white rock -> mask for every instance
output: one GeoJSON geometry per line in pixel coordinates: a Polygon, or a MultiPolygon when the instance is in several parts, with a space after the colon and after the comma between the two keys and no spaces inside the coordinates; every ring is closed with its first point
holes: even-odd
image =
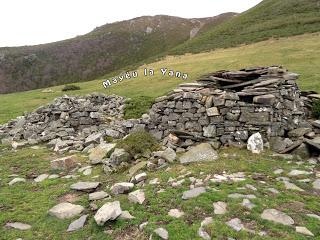
{"type": "Polygon", "coordinates": [[[304,234],[302,235],[313,236],[315,235],[309,230],[305,227],[300,226],[296,226],[296,232],[299,233],[304,234]]]}
{"type": "Polygon", "coordinates": [[[12,179],[9,183],[9,186],[11,186],[17,183],[26,182],[26,179],[24,178],[16,178],[12,179]]]}
{"type": "Polygon", "coordinates": [[[147,174],[144,172],[139,174],[134,177],[134,183],[138,183],[143,181],[147,179],[147,174]]]}
{"type": "Polygon", "coordinates": [[[262,137],[260,133],[256,133],[252,135],[251,135],[249,139],[248,138],[247,149],[253,153],[258,154],[259,154],[263,151],[264,145],[263,146],[263,141],[262,137]]]}
{"type": "Polygon", "coordinates": [[[199,230],[198,228],[198,233],[199,237],[200,237],[205,240],[211,240],[211,239],[210,235],[206,232],[204,227],[212,223],[213,221],[212,217],[208,217],[206,218],[202,221],[199,230]]]}
{"type": "Polygon", "coordinates": [[[288,175],[291,176],[308,175],[312,174],[313,173],[301,170],[293,170],[289,172],[288,175]]]}
{"type": "Polygon", "coordinates": [[[154,230],[154,233],[158,235],[161,239],[165,240],[169,239],[168,231],[166,229],[162,228],[158,228],[154,230]]]}
{"type": "Polygon", "coordinates": [[[48,179],[55,179],[59,178],[59,175],[57,174],[51,174],[53,175],[49,175],[48,179]]]}
{"type": "Polygon", "coordinates": [[[242,206],[243,206],[248,209],[250,210],[256,206],[256,205],[252,203],[249,199],[243,199],[242,206]]]}
{"type": "Polygon", "coordinates": [[[121,216],[120,214],[119,219],[128,220],[135,219],[135,217],[130,214],[129,211],[122,211],[121,216]]]}
{"type": "Polygon", "coordinates": [[[52,216],[54,216],[60,219],[67,219],[72,218],[82,213],[84,209],[83,207],[79,205],[75,205],[70,203],[65,202],[57,205],[50,209],[48,213],[52,216]]]}
{"type": "Polygon", "coordinates": [[[121,215],[122,211],[120,206],[120,202],[118,201],[114,201],[116,202],[112,202],[104,204],[97,212],[94,217],[94,218],[96,222],[99,226],[103,226],[108,220],[114,220],[121,215]]]}
{"type": "Polygon", "coordinates": [[[282,169],[276,169],[273,173],[277,175],[281,174],[285,171],[282,169]]]}
{"type": "Polygon", "coordinates": [[[314,189],[320,190],[320,179],[316,179],[312,184],[314,189]]]}
{"type": "Polygon", "coordinates": [[[156,178],[149,181],[150,186],[151,185],[156,185],[160,184],[160,182],[158,178],[156,178]]]}
{"type": "Polygon", "coordinates": [[[304,190],[294,184],[287,181],[283,181],[284,185],[285,183],[285,188],[289,190],[293,190],[300,191],[300,192],[304,191],[304,190]]]}
{"type": "Polygon", "coordinates": [[[185,200],[186,200],[197,197],[202,194],[206,192],[206,189],[203,187],[197,187],[199,188],[195,188],[184,192],[183,193],[182,199],[185,200]]]}
{"type": "Polygon", "coordinates": [[[143,203],[145,200],[145,195],[144,191],[140,189],[141,190],[137,190],[133,192],[129,193],[128,198],[129,201],[133,203],[143,204],[143,203]]]}
{"type": "Polygon", "coordinates": [[[279,194],[279,191],[277,189],[273,188],[269,188],[266,190],[270,191],[270,192],[275,194],[279,194]]]}
{"type": "Polygon", "coordinates": [[[47,174],[42,174],[40,175],[33,180],[38,183],[39,182],[41,182],[48,178],[50,176],[47,174]]]}
{"type": "Polygon", "coordinates": [[[219,201],[214,203],[213,204],[214,210],[214,214],[221,215],[225,214],[227,210],[227,204],[224,202],[219,201]]]}
{"type": "Polygon", "coordinates": [[[76,183],[71,185],[70,187],[72,190],[83,191],[94,191],[100,184],[100,182],[78,182],[76,183]]]}
{"type": "Polygon", "coordinates": [[[256,197],[256,196],[251,194],[245,195],[246,194],[232,193],[234,194],[229,194],[228,197],[230,198],[237,199],[242,198],[251,199],[255,199],[256,197]]]}
{"type": "Polygon", "coordinates": [[[247,184],[244,186],[248,189],[252,190],[253,191],[257,191],[257,187],[256,189],[253,185],[249,184],[247,184]]]}
{"type": "Polygon", "coordinates": [[[176,218],[181,218],[184,214],[184,212],[183,212],[178,209],[171,209],[168,213],[169,216],[176,218]]]}
{"type": "Polygon", "coordinates": [[[92,168],[87,168],[89,169],[84,170],[82,174],[85,176],[88,176],[92,174],[92,168]]]}
{"type": "Polygon", "coordinates": [[[315,214],[308,214],[306,215],[312,218],[316,218],[314,219],[320,220],[320,216],[315,214]]]}
{"type": "Polygon", "coordinates": [[[294,220],[291,217],[284,213],[275,209],[265,209],[261,215],[261,218],[267,220],[272,221],[276,223],[279,223],[285,225],[292,225],[294,224],[294,220]]]}

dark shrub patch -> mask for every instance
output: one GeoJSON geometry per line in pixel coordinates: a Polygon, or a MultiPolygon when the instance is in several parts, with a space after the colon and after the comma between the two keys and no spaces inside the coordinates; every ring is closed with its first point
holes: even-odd
{"type": "Polygon", "coordinates": [[[142,114],[146,113],[150,108],[154,102],[154,98],[146,96],[140,96],[133,99],[127,100],[125,107],[125,119],[138,118],[140,118],[142,114]]]}
{"type": "Polygon", "coordinates": [[[313,101],[312,109],[312,113],[315,118],[319,119],[320,117],[320,100],[317,100],[313,101]]]}
{"type": "Polygon", "coordinates": [[[78,86],[74,85],[65,85],[62,90],[63,91],[70,91],[79,90],[82,89],[78,86]]]}

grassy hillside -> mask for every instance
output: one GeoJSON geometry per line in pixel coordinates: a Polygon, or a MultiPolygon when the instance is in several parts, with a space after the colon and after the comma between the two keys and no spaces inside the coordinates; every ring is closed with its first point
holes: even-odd
{"type": "Polygon", "coordinates": [[[265,0],[253,8],[237,16],[213,29],[202,34],[195,38],[184,43],[171,51],[172,54],[182,54],[188,52],[194,53],[219,48],[224,48],[236,46],[240,44],[246,44],[274,38],[291,36],[300,34],[320,31],[320,4],[318,0],[265,0]]]}
{"type": "Polygon", "coordinates": [[[4,93],[28,90],[67,83],[94,79],[110,72],[126,67],[139,64],[149,58],[165,52],[189,39],[192,31],[195,35],[201,27],[205,25],[212,27],[223,22],[234,15],[228,13],[214,18],[192,19],[186,19],[168,16],[147,16],[119,22],[104,25],[85,35],[63,41],[47,44],[32,46],[9,48],[0,48],[0,93],[4,93]]]}
{"type": "Polygon", "coordinates": [[[189,74],[189,81],[193,81],[199,76],[205,73],[217,70],[226,69],[238,69],[245,66],[266,65],[278,64],[283,65],[292,71],[301,74],[299,84],[302,89],[320,91],[320,75],[319,71],[320,61],[320,34],[309,34],[276,40],[270,40],[250,45],[198,54],[190,54],[182,56],[168,57],[164,60],[143,66],[139,68],[139,77],[131,80],[124,80],[119,84],[113,85],[109,88],[105,90],[102,86],[102,81],[98,80],[76,84],[81,87],[81,90],[70,92],[61,92],[62,86],[52,87],[53,93],[44,93],[40,90],[36,90],[11,94],[0,95],[0,123],[3,123],[17,116],[22,115],[24,111],[30,111],[41,105],[46,104],[56,97],[65,94],[84,94],[94,92],[102,92],[108,94],[114,93],[135,99],[141,102],[141,96],[146,96],[152,98],[160,96],[169,91],[183,81],[183,80],[167,76],[163,77],[160,72],[160,68],[165,67],[169,69],[178,70],[189,74]],[[141,75],[144,67],[156,69],[155,77],[145,77],[141,75]]]}

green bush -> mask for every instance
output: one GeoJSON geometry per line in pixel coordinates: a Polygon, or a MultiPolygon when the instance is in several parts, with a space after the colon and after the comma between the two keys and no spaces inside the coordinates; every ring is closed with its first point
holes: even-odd
{"type": "Polygon", "coordinates": [[[125,149],[130,155],[134,156],[137,154],[142,154],[148,151],[153,151],[157,150],[158,146],[158,143],[156,139],[149,133],[143,130],[139,130],[132,133],[126,138],[118,142],[116,147],[125,149]]]}
{"type": "Polygon", "coordinates": [[[314,102],[313,100],[312,109],[312,113],[315,118],[319,119],[320,117],[320,100],[315,100],[314,102]]]}
{"type": "Polygon", "coordinates": [[[78,90],[82,89],[78,86],[74,85],[65,85],[63,89],[61,90],[64,91],[70,91],[78,90]]]}
{"type": "Polygon", "coordinates": [[[154,98],[146,96],[140,96],[133,99],[127,100],[125,107],[125,119],[138,118],[139,118],[151,108],[151,107],[154,102],[154,98]]]}

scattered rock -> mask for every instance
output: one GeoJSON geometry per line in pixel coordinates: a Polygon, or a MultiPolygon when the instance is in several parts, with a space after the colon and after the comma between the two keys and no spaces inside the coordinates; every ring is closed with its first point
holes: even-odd
{"type": "Polygon", "coordinates": [[[147,178],[147,174],[144,172],[139,174],[135,176],[134,175],[133,181],[135,184],[146,180],[147,178]]]}
{"type": "Polygon", "coordinates": [[[100,192],[94,192],[89,194],[89,199],[90,201],[99,200],[109,197],[109,194],[103,191],[98,191],[100,192]]]}
{"type": "Polygon", "coordinates": [[[143,169],[147,166],[147,162],[145,161],[141,161],[143,162],[140,162],[133,166],[129,169],[129,174],[131,177],[141,170],[143,169]]]}
{"type": "Polygon", "coordinates": [[[243,206],[248,209],[250,210],[254,208],[256,205],[252,203],[249,199],[243,199],[242,206],[243,206]]]}
{"type": "Polygon", "coordinates": [[[169,216],[176,218],[181,218],[184,214],[184,212],[183,212],[178,209],[171,209],[168,213],[169,216]]]}
{"type": "Polygon", "coordinates": [[[207,190],[203,187],[199,187],[183,192],[182,200],[186,200],[197,197],[203,193],[207,192],[205,191],[207,190]]]}
{"type": "Polygon", "coordinates": [[[258,154],[260,154],[263,150],[264,146],[263,145],[263,141],[262,137],[260,133],[256,133],[249,137],[247,145],[247,149],[253,153],[258,154]]]}
{"type": "Polygon", "coordinates": [[[154,233],[162,239],[165,240],[169,239],[168,231],[165,229],[161,227],[162,228],[158,228],[154,230],[154,233]]]}
{"type": "Polygon", "coordinates": [[[218,155],[216,151],[214,150],[210,144],[206,143],[202,143],[192,148],[187,152],[183,154],[180,158],[180,163],[185,164],[196,162],[202,162],[213,161],[218,159],[218,155]]]}
{"type": "Polygon", "coordinates": [[[273,173],[277,175],[281,174],[285,171],[282,169],[278,169],[273,172],[273,173]]]}
{"type": "Polygon", "coordinates": [[[320,216],[315,214],[305,214],[308,216],[312,218],[314,218],[318,220],[320,220],[320,216]]]}
{"type": "Polygon", "coordinates": [[[312,184],[313,188],[317,190],[320,190],[320,179],[316,179],[312,184]]]}
{"type": "Polygon", "coordinates": [[[129,220],[134,219],[136,218],[130,214],[129,211],[122,211],[121,216],[120,214],[119,219],[125,220],[129,220]]]}
{"type": "Polygon", "coordinates": [[[115,195],[124,194],[129,192],[133,189],[134,185],[133,183],[125,182],[120,182],[122,183],[117,183],[112,186],[110,190],[111,190],[111,193],[115,195]]]}
{"type": "Polygon", "coordinates": [[[143,204],[145,200],[145,195],[144,191],[140,189],[141,190],[137,190],[133,192],[129,193],[128,198],[129,201],[133,203],[143,204]]]}
{"type": "Polygon", "coordinates": [[[69,226],[67,230],[67,232],[71,232],[73,231],[80,230],[84,226],[87,219],[88,215],[84,215],[82,216],[78,219],[72,222],[69,226]]]}
{"type": "Polygon", "coordinates": [[[232,219],[230,221],[226,222],[227,225],[233,229],[238,232],[244,229],[245,229],[245,228],[240,219],[239,218],[236,218],[232,219]]]}
{"type": "Polygon", "coordinates": [[[74,184],[73,184],[69,187],[73,190],[81,191],[90,192],[94,191],[100,184],[100,182],[79,182],[74,184]]]}
{"type": "Polygon", "coordinates": [[[217,202],[213,203],[214,210],[214,214],[221,215],[225,214],[227,210],[227,204],[224,202],[218,201],[220,202],[217,202]]]}
{"type": "Polygon", "coordinates": [[[208,217],[206,218],[202,221],[199,230],[198,228],[198,233],[199,237],[200,237],[205,240],[211,240],[211,238],[209,234],[205,231],[205,226],[206,226],[212,223],[213,221],[212,217],[208,217]]]}
{"type": "Polygon", "coordinates": [[[18,222],[13,222],[11,223],[7,223],[6,222],[5,227],[10,228],[11,228],[23,231],[31,229],[32,226],[24,223],[18,222]]]}
{"type": "Polygon", "coordinates": [[[8,182],[9,186],[11,186],[17,183],[26,182],[26,179],[24,178],[16,178],[12,179],[9,183],[8,182]]]}
{"type": "Polygon", "coordinates": [[[130,154],[123,149],[116,148],[112,154],[111,153],[110,159],[110,163],[117,166],[125,162],[129,162],[131,158],[130,154]]]}
{"type": "Polygon", "coordinates": [[[289,172],[288,175],[291,176],[308,175],[312,174],[313,173],[301,170],[293,170],[289,172]]]}
{"type": "Polygon", "coordinates": [[[120,216],[122,212],[119,201],[114,201],[116,202],[112,202],[104,204],[97,212],[94,217],[94,218],[96,222],[99,226],[103,226],[106,222],[110,220],[114,220],[120,216]]]}
{"type": "Polygon", "coordinates": [[[256,197],[256,196],[251,194],[245,195],[246,194],[232,193],[234,194],[229,194],[228,196],[229,198],[238,199],[242,198],[245,199],[255,199],[256,197]]]}
{"type": "Polygon", "coordinates": [[[276,223],[279,223],[285,225],[292,225],[294,224],[294,220],[291,217],[284,213],[275,209],[265,209],[261,215],[261,218],[267,220],[272,221],[276,223]]]}
{"type": "Polygon", "coordinates": [[[268,188],[266,189],[272,193],[277,194],[279,194],[279,191],[277,189],[273,188],[268,188]]]}
{"type": "Polygon", "coordinates": [[[70,203],[65,202],[57,205],[50,209],[48,213],[52,216],[54,216],[60,219],[67,219],[72,218],[82,213],[84,209],[83,207],[79,205],[75,205],[70,203]]]}
{"type": "Polygon", "coordinates": [[[48,178],[50,176],[47,174],[42,174],[40,175],[36,178],[34,180],[36,183],[41,182],[48,178]]]}
{"type": "Polygon", "coordinates": [[[287,181],[283,181],[284,185],[285,183],[285,188],[289,190],[293,190],[300,191],[300,192],[305,191],[296,185],[292,183],[287,181]]]}
{"type": "Polygon", "coordinates": [[[161,156],[161,158],[165,159],[166,160],[171,163],[174,162],[175,158],[176,160],[176,153],[173,149],[169,148],[166,148],[165,152],[164,150],[161,156]]]}

